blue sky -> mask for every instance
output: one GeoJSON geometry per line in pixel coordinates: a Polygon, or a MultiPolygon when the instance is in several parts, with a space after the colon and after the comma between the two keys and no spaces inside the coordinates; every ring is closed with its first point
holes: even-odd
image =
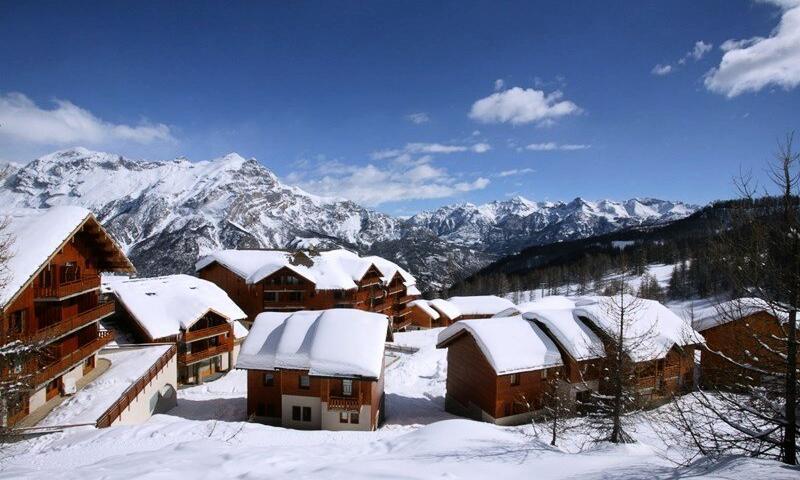
{"type": "Polygon", "coordinates": [[[317,193],[347,197],[389,213],[404,214],[459,201],[483,202],[519,194],[534,200],[613,199],[646,196],[702,202],[736,195],[730,181],[742,165],[760,175],[779,138],[800,126],[800,1],[720,1],[554,2],[192,2],[3,3],[0,16],[0,159],[24,163],[42,154],[76,144],[138,158],[165,159],[182,155],[194,160],[211,159],[232,151],[258,159],[285,180],[317,193]]]}

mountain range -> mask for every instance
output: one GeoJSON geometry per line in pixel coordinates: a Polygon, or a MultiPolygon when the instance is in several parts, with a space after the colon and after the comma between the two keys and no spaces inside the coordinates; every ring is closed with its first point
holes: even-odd
{"type": "Polygon", "coordinates": [[[495,259],[529,246],[587,237],[638,225],[663,223],[685,217],[699,208],[691,204],[651,199],[591,202],[578,198],[570,202],[533,202],[521,197],[479,205],[468,203],[446,206],[405,219],[370,210],[351,201],[321,197],[284,183],[262,163],[232,153],[213,160],[194,162],[184,158],[162,161],[132,160],[116,154],[97,152],[78,147],[45,155],[23,166],[11,167],[0,192],[3,208],[40,208],[71,203],[91,209],[124,248],[142,276],[193,271],[197,256],[216,248],[312,248],[346,247],[362,253],[376,253],[398,262],[416,275],[422,288],[437,289],[467,275],[495,259]]]}

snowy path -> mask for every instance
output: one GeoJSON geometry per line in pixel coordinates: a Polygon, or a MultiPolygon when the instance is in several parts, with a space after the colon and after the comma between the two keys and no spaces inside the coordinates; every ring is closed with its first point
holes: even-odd
{"type": "Polygon", "coordinates": [[[416,354],[405,355],[386,369],[387,423],[377,432],[298,431],[236,421],[245,415],[245,373],[235,371],[212,383],[179,391],[179,405],[167,415],[157,415],[144,425],[115,427],[101,430],[86,428],[50,435],[13,445],[10,457],[0,460],[0,479],[39,478],[129,480],[133,478],[164,479],[187,478],[208,479],[305,478],[388,479],[468,478],[525,479],[671,479],[687,477],[709,479],[799,479],[800,471],[785,468],[774,462],[733,457],[714,464],[700,462],[687,469],[677,469],[651,446],[659,442],[642,427],[643,443],[623,446],[600,445],[577,454],[554,449],[532,436],[530,427],[504,428],[452,417],[443,411],[446,365],[446,352],[434,349],[436,331],[400,333],[396,342],[421,348],[416,354]],[[206,420],[218,416],[232,421],[206,420]]]}

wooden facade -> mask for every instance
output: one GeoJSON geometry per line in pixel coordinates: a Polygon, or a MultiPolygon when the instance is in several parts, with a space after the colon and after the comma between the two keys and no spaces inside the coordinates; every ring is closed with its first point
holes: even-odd
{"type": "Polygon", "coordinates": [[[385,314],[390,318],[392,331],[405,330],[411,323],[410,310],[406,305],[417,297],[409,295],[400,273],[396,274],[387,285],[382,281],[380,272],[373,264],[356,284],[358,288],[349,290],[319,290],[313,282],[288,268],[282,268],[254,284],[248,284],[246,280],[219,263],[214,262],[198,270],[198,276],[215,284],[224,290],[228,295],[249,316],[244,323],[249,327],[259,313],[266,311],[276,311],[291,312],[302,310],[323,310],[331,308],[351,308],[385,314]]]}
{"type": "Polygon", "coordinates": [[[217,373],[227,371],[232,367],[232,356],[235,342],[232,322],[217,313],[210,311],[188,329],[172,336],[157,338],[152,338],[121,302],[117,301],[117,321],[133,333],[137,341],[143,343],[173,343],[177,344],[178,380],[180,384],[196,384],[201,383],[208,377],[217,373]]]}
{"type": "Polygon", "coordinates": [[[452,413],[483,421],[500,424],[517,424],[525,422],[542,407],[548,379],[563,378],[564,374],[563,366],[498,375],[485,357],[472,335],[462,332],[438,347],[448,349],[447,355],[448,365],[445,409],[452,413]]]}
{"type": "Polygon", "coordinates": [[[306,370],[248,370],[247,389],[247,410],[249,418],[273,425],[302,429],[357,430],[375,430],[382,421],[384,414],[384,402],[383,371],[379,379],[309,376],[306,370]]]}
{"type": "Polygon", "coordinates": [[[785,368],[783,359],[778,352],[785,352],[786,342],[779,339],[786,338],[786,334],[779,319],[765,311],[744,315],[732,321],[722,323],[700,331],[707,342],[701,352],[701,382],[704,387],[720,387],[734,390],[742,388],[746,385],[757,385],[765,381],[775,380],[765,376],[752,369],[736,365],[746,365],[767,371],[780,371],[785,368]]]}
{"type": "Polygon", "coordinates": [[[120,271],[133,272],[133,267],[103,229],[92,216],[87,214],[87,218],[73,231],[72,235],[49,256],[35,274],[13,297],[4,309],[4,314],[0,320],[0,345],[16,340],[41,347],[37,360],[0,372],[4,379],[23,374],[31,391],[11,404],[9,417],[3,420],[9,425],[16,424],[47,401],[74,387],[75,381],[90,372],[95,366],[97,352],[113,340],[113,334],[99,329],[99,321],[114,314],[115,308],[113,302],[105,302],[100,295],[100,272],[105,271],[120,271]]]}

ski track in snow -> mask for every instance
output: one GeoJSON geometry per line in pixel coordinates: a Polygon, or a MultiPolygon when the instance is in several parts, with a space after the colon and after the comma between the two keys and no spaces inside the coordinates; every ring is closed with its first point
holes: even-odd
{"type": "MultiPolygon", "coordinates": [[[[637,435],[643,442],[632,445],[598,445],[577,453],[567,453],[536,439],[530,426],[504,428],[457,418],[443,411],[446,377],[446,351],[435,349],[436,337],[441,329],[397,334],[395,343],[420,349],[414,354],[403,354],[386,369],[387,421],[377,432],[299,431],[242,422],[246,414],[246,371],[233,371],[215,382],[179,390],[179,405],[165,415],[157,415],[143,425],[113,427],[105,429],[81,428],[48,435],[12,445],[9,457],[0,460],[0,479],[43,478],[81,479],[95,478],[128,480],[132,478],[165,479],[186,478],[209,479],[238,478],[392,478],[452,478],[545,479],[566,478],[599,479],[679,478],[738,479],[762,478],[781,479],[799,478],[800,473],[774,462],[732,457],[717,463],[701,462],[680,470],[661,456],[659,440],[643,421],[637,435]]],[[[568,440],[566,450],[573,450],[578,438],[568,440]]]]}

